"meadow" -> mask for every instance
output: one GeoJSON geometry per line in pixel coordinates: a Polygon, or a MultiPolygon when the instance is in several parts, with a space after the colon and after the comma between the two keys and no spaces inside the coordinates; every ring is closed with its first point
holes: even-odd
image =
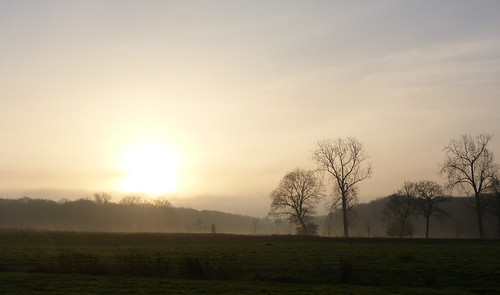
{"type": "Polygon", "coordinates": [[[500,294],[500,240],[441,240],[360,238],[348,239],[281,235],[277,236],[262,236],[206,234],[108,233],[4,230],[0,232],[0,294],[246,294],[500,294]]]}

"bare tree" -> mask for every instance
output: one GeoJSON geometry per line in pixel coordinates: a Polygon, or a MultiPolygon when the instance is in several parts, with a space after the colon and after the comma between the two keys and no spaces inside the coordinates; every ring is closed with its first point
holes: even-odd
{"type": "MultiPolygon", "coordinates": [[[[372,173],[372,169],[370,164],[366,162],[369,157],[364,149],[363,144],[353,137],[346,138],[348,139],[338,138],[334,140],[329,139],[317,141],[317,148],[313,152],[312,158],[318,165],[320,170],[328,173],[333,179],[335,187],[334,192],[334,196],[339,200],[342,207],[344,234],[344,237],[349,237],[348,224],[349,209],[351,204],[355,202],[357,194],[357,184],[362,181],[370,177],[372,173]]],[[[334,199],[333,204],[336,203],[334,199]]]]}
{"type": "Polygon", "coordinates": [[[161,207],[172,207],[172,205],[170,201],[165,197],[159,197],[155,199],[154,199],[151,201],[154,206],[161,207]]]}
{"type": "Polygon", "coordinates": [[[99,193],[94,193],[94,199],[97,204],[101,204],[100,205],[109,203],[112,198],[112,197],[110,193],[102,192],[97,192],[99,193]]]}
{"type": "Polygon", "coordinates": [[[259,219],[257,218],[252,218],[252,230],[254,235],[257,235],[257,233],[259,226],[259,219]]]}
{"type": "Polygon", "coordinates": [[[425,237],[429,238],[430,218],[431,216],[438,217],[446,216],[448,214],[437,205],[450,200],[450,198],[444,194],[442,187],[437,183],[433,181],[424,180],[419,182],[415,183],[415,187],[417,194],[418,204],[420,209],[420,213],[426,218],[426,232],[425,237]]]}
{"type": "Polygon", "coordinates": [[[128,205],[136,205],[143,204],[147,201],[146,200],[139,196],[124,196],[120,201],[121,204],[128,205]]]}
{"type": "Polygon", "coordinates": [[[272,200],[270,212],[270,216],[276,218],[282,216],[288,217],[289,221],[297,225],[297,233],[302,234],[316,234],[318,226],[310,222],[310,218],[315,212],[314,206],[323,198],[322,189],[322,182],[316,177],[315,172],[310,170],[297,169],[286,174],[283,178],[278,186],[269,196],[272,200]]]}
{"type": "Polygon", "coordinates": [[[491,188],[498,172],[498,166],[494,164],[493,153],[488,150],[487,146],[492,136],[485,134],[481,134],[477,136],[463,135],[458,139],[452,139],[448,145],[444,148],[446,155],[445,161],[441,164],[440,174],[446,176],[447,180],[447,187],[451,189],[458,188],[474,200],[477,216],[480,238],[485,238],[484,226],[483,225],[482,200],[483,194],[491,188]]]}
{"type": "Polygon", "coordinates": [[[413,227],[409,219],[418,213],[417,193],[415,184],[411,182],[405,182],[402,188],[395,194],[388,197],[388,201],[384,213],[385,217],[389,222],[387,233],[389,236],[393,236],[397,235],[401,238],[413,234],[413,227]]]}

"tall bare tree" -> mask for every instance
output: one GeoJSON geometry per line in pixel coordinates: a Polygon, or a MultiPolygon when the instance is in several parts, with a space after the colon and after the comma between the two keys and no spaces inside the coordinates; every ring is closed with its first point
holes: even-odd
{"type": "Polygon", "coordinates": [[[415,187],[417,194],[418,204],[420,209],[420,213],[426,218],[426,232],[425,237],[429,238],[430,219],[432,216],[439,217],[445,216],[448,214],[438,206],[439,204],[450,200],[450,198],[444,194],[442,187],[436,182],[427,180],[423,180],[415,183],[415,187]]]}
{"type": "MultiPolygon", "coordinates": [[[[357,194],[357,184],[362,181],[370,177],[372,173],[372,169],[370,164],[366,162],[369,157],[362,144],[355,137],[349,137],[345,139],[342,138],[321,140],[316,143],[316,148],[313,152],[312,158],[317,164],[320,170],[326,172],[332,177],[334,185],[334,198],[338,198],[342,208],[344,233],[344,237],[349,237],[348,220],[350,205],[355,202],[357,194]]],[[[335,199],[332,204],[336,204],[335,199]]]]}
{"type": "Polygon", "coordinates": [[[405,182],[401,189],[400,189],[394,194],[388,197],[388,201],[384,213],[385,217],[389,222],[387,230],[387,235],[394,236],[398,235],[400,238],[413,234],[413,227],[410,221],[411,217],[415,216],[418,212],[417,192],[415,183],[411,182],[405,182]]]}
{"type": "Polygon", "coordinates": [[[302,234],[316,234],[318,226],[310,222],[310,218],[315,212],[314,208],[323,196],[322,182],[315,176],[315,171],[309,170],[297,169],[286,174],[283,178],[278,186],[270,195],[272,201],[271,205],[270,216],[276,217],[285,216],[292,222],[297,225],[297,233],[302,234]]]}
{"type": "Polygon", "coordinates": [[[489,151],[487,147],[492,136],[485,134],[481,134],[476,136],[464,135],[457,139],[452,139],[444,149],[446,156],[444,161],[441,165],[440,174],[447,178],[447,187],[451,189],[457,188],[474,199],[476,211],[480,238],[485,238],[483,222],[482,201],[483,194],[492,188],[493,183],[498,173],[498,166],[494,164],[493,153],[489,151]]]}

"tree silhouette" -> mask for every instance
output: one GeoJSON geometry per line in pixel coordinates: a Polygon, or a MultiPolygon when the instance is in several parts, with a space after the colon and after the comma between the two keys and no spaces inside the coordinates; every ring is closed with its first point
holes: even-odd
{"type": "Polygon", "coordinates": [[[479,235],[481,239],[485,238],[482,207],[482,197],[484,193],[491,189],[498,174],[498,167],[494,162],[493,153],[488,150],[487,146],[492,136],[485,134],[481,134],[477,136],[463,135],[458,139],[452,139],[448,145],[444,148],[446,155],[445,159],[441,166],[440,174],[447,178],[447,187],[451,189],[458,188],[474,200],[478,223],[479,235]]]}
{"type": "Polygon", "coordinates": [[[310,218],[315,212],[314,207],[323,198],[322,189],[322,183],[316,176],[314,171],[310,170],[297,169],[285,175],[276,189],[269,195],[272,200],[270,214],[273,217],[287,216],[290,221],[297,225],[297,234],[317,234],[318,226],[310,222],[310,218]]]}
{"type": "Polygon", "coordinates": [[[111,194],[110,193],[102,192],[97,192],[99,193],[94,193],[94,200],[97,204],[101,204],[100,205],[109,203],[112,198],[111,194]]]}
{"type": "Polygon", "coordinates": [[[411,235],[413,232],[413,227],[410,221],[410,218],[418,213],[417,193],[415,184],[411,182],[405,182],[402,188],[398,190],[398,192],[388,197],[388,201],[384,213],[385,218],[390,222],[386,231],[389,236],[399,236],[400,238],[411,235]]]}
{"type": "Polygon", "coordinates": [[[437,183],[433,181],[423,180],[425,181],[420,181],[415,184],[415,188],[417,193],[418,204],[420,212],[426,219],[426,230],[425,237],[429,238],[430,218],[431,216],[438,217],[446,216],[448,214],[437,205],[444,202],[449,201],[449,197],[444,195],[442,187],[437,183]]]}
{"type": "Polygon", "coordinates": [[[344,233],[344,237],[349,237],[348,223],[348,217],[350,205],[356,201],[357,193],[356,189],[358,183],[370,177],[372,173],[371,165],[365,161],[369,158],[361,142],[352,136],[346,139],[340,138],[333,140],[326,139],[318,141],[316,145],[317,147],[313,152],[312,159],[317,163],[320,170],[326,172],[333,178],[335,186],[334,191],[334,199],[333,204],[339,203],[342,209],[344,233]]]}
{"type": "Polygon", "coordinates": [[[120,201],[121,204],[128,205],[136,205],[143,204],[145,201],[142,197],[138,196],[124,196],[120,201]]]}

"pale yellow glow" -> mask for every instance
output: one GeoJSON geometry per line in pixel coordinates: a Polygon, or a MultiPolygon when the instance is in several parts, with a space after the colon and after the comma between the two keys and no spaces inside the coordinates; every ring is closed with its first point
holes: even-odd
{"type": "Polygon", "coordinates": [[[178,189],[179,179],[179,175],[180,157],[176,151],[171,147],[167,145],[156,143],[142,143],[131,147],[124,155],[122,161],[122,168],[127,174],[123,180],[121,190],[125,192],[145,193],[152,194],[158,194],[172,192],[178,189]]]}

